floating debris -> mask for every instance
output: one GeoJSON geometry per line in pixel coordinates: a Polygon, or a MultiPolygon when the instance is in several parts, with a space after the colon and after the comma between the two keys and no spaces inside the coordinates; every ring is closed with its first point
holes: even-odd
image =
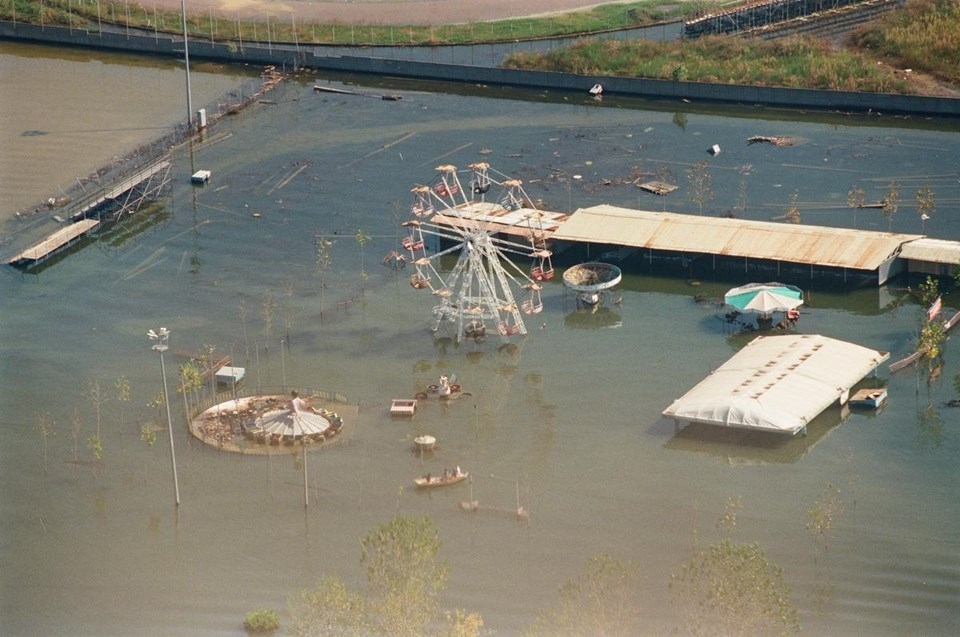
{"type": "Polygon", "coordinates": [[[637,187],[655,194],[663,196],[678,189],[678,186],[660,181],[651,181],[637,184],[637,187]]]}
{"type": "Polygon", "coordinates": [[[795,139],[787,136],[761,136],[752,136],[747,139],[749,145],[756,143],[769,143],[775,146],[791,146],[795,144],[795,139]]]}

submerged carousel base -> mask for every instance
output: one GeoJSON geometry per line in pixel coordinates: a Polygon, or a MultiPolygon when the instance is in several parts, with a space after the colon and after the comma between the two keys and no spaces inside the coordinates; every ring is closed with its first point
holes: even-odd
{"type": "Polygon", "coordinates": [[[288,409],[288,398],[280,395],[261,395],[234,399],[214,405],[194,418],[190,426],[191,434],[204,443],[220,450],[246,454],[266,454],[282,452],[289,452],[291,448],[319,448],[339,439],[343,426],[342,411],[356,409],[346,404],[336,404],[337,411],[317,407],[315,411],[302,411],[294,415],[288,409]]]}

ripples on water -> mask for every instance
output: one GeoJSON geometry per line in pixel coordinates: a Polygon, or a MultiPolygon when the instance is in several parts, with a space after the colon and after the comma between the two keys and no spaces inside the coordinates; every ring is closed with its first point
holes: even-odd
{"type": "MultiPolygon", "coordinates": [[[[604,552],[640,563],[644,576],[642,611],[650,634],[666,634],[678,621],[666,583],[689,558],[694,540],[707,545],[726,534],[715,525],[731,496],[744,502],[732,539],[759,543],[783,570],[806,633],[841,635],[949,634],[958,621],[957,413],[941,407],[938,419],[916,415],[951,398],[959,353],[950,340],[941,380],[927,387],[910,370],[890,379],[890,403],[876,415],[829,410],[803,439],[749,446],[676,433],[660,411],[743,345],[726,337],[711,308],[692,301],[695,293],[715,297],[737,282],[627,275],[623,303],[597,324],[569,317],[573,305],[557,283],[545,287],[545,311],[517,351],[434,342],[427,333],[432,302],[378,262],[396,244],[412,185],[429,181],[437,164],[483,160],[519,178],[546,209],[563,210],[602,203],[695,212],[683,189],[663,199],[629,185],[635,174],[664,174],[683,187],[688,165],[709,158],[714,192],[708,214],[722,214],[745,192],[746,218],[768,219],[782,215],[794,191],[805,223],[854,225],[845,194],[856,183],[878,200],[892,176],[903,185],[894,231],[919,232],[911,192],[929,179],[939,203],[925,230],[937,237],[958,237],[957,132],[933,123],[826,116],[801,120],[782,112],[694,109],[605,99],[601,108],[584,95],[529,95],[523,91],[371,82],[362,91],[402,93],[400,102],[313,93],[310,81],[288,84],[262,103],[177,155],[173,193],[164,210],[137,232],[115,232],[32,276],[4,271],[0,409],[4,634],[237,634],[245,612],[258,607],[284,608],[287,597],[329,572],[359,584],[357,539],[396,513],[430,516],[440,531],[452,574],[443,605],[479,611],[493,631],[515,635],[554,597],[557,585],[581,573],[587,558],[604,552]],[[165,435],[150,449],[140,441],[140,426],[159,417],[148,404],[161,391],[158,360],[144,334],[163,325],[173,330],[166,368],[172,383],[180,352],[213,346],[249,369],[245,389],[331,388],[360,405],[341,446],[309,455],[311,506],[304,511],[301,468],[291,456],[245,457],[215,452],[175,429],[182,504],[175,513],[165,435]],[[442,373],[454,373],[471,396],[448,406],[428,402],[409,423],[389,419],[389,399],[409,396],[442,373]],[[805,527],[808,513],[828,482],[842,489],[843,510],[825,553],[805,527]],[[473,472],[475,483],[425,494],[410,488],[416,474],[457,464],[473,472]],[[84,395],[93,379],[102,386],[103,461],[94,468],[84,442],[98,427],[95,407],[84,395]],[[334,240],[323,290],[313,247],[317,234],[334,240]],[[431,460],[409,452],[413,436],[435,434],[441,447],[431,460]],[[750,135],[792,135],[803,142],[789,148],[745,144],[750,135]],[[38,415],[55,419],[45,473],[38,415]],[[471,496],[498,511],[464,514],[457,505],[471,496]],[[208,187],[192,188],[188,176],[198,167],[214,171],[208,187]],[[117,401],[114,383],[122,375],[132,384],[129,402],[117,401]],[[531,513],[530,525],[517,525],[512,514],[518,498],[531,513]],[[78,462],[73,462],[73,411],[80,421],[78,462]],[[353,237],[359,228],[373,238],[361,251],[353,237]]],[[[910,303],[896,307],[897,289],[821,290],[815,283],[800,328],[892,352],[894,360],[909,351],[920,311],[910,303]]],[[[14,65],[38,64],[51,85],[76,61],[16,59],[14,65]]],[[[157,83],[158,68],[128,65],[129,86],[157,83]]],[[[856,226],[886,229],[878,211],[859,211],[856,226]]],[[[103,127],[82,113],[77,130],[103,127]]],[[[177,119],[177,107],[143,121],[177,119]]]]}

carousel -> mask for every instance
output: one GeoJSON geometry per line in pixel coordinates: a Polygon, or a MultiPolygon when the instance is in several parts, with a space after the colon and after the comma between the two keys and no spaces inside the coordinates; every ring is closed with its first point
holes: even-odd
{"type": "Polygon", "coordinates": [[[272,447],[315,444],[329,441],[341,433],[343,420],[339,413],[326,408],[315,408],[296,396],[291,400],[275,395],[258,395],[228,401],[212,406],[193,419],[190,430],[195,437],[207,444],[221,449],[243,453],[269,453],[272,447]]]}

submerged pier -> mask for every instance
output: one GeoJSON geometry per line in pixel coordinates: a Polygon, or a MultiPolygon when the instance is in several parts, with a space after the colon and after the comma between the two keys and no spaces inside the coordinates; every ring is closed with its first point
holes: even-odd
{"type": "Polygon", "coordinates": [[[148,201],[156,200],[169,185],[171,162],[168,155],[154,161],[145,167],[124,176],[117,181],[88,193],[66,209],[65,219],[53,217],[62,224],[58,229],[7,260],[7,264],[24,269],[34,267],[73,245],[103,223],[118,220],[125,214],[133,214],[148,201]]]}

